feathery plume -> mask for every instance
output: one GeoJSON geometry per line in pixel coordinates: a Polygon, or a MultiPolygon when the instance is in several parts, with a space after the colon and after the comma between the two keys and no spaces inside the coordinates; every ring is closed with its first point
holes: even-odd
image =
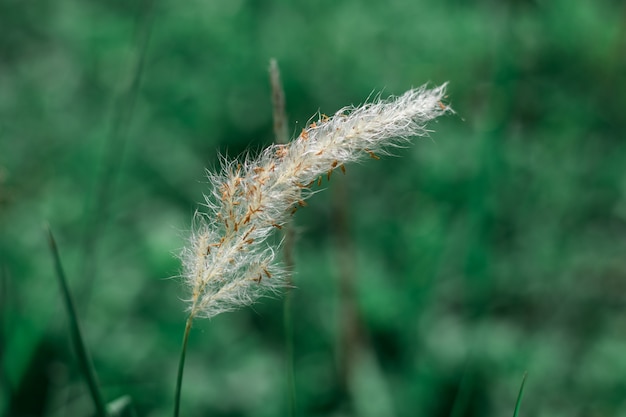
{"type": "Polygon", "coordinates": [[[275,251],[267,241],[274,231],[282,227],[313,192],[310,187],[322,176],[330,177],[335,168],[344,169],[344,164],[366,158],[378,159],[378,154],[385,154],[388,148],[406,143],[411,137],[428,135],[425,123],[452,110],[442,103],[445,93],[445,84],[432,89],[423,86],[387,100],[378,100],[359,107],[345,107],[331,117],[323,115],[304,129],[293,141],[287,144],[274,144],[262,151],[258,157],[230,161],[222,160],[222,171],[207,173],[213,190],[206,198],[207,213],[197,213],[189,245],[182,253],[184,279],[191,291],[189,302],[189,317],[209,317],[253,303],[260,295],[281,290],[287,272],[275,260],[275,251]]]}

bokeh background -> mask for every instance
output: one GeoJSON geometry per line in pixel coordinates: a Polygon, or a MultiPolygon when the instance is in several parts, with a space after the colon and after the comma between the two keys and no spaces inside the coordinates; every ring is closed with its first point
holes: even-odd
{"type": "MultiPolygon", "coordinates": [[[[104,396],[108,401],[130,394],[138,416],[166,416],[171,414],[176,370],[185,317],[177,254],[184,245],[194,211],[208,189],[203,169],[218,166],[218,155],[258,150],[274,140],[268,68],[270,57],[279,61],[285,89],[290,132],[297,132],[317,110],[330,115],[344,105],[363,103],[372,93],[399,94],[415,85],[449,82],[449,102],[457,112],[430,125],[435,132],[392,157],[347,167],[347,176],[336,175],[294,218],[297,235],[292,313],[295,416],[443,417],[512,415],[524,371],[529,371],[521,413],[528,416],[626,416],[626,9],[622,1],[514,0],[261,1],[257,0],[30,1],[0,0],[0,414],[8,416],[90,416],[94,411],[69,340],[67,320],[44,233],[44,223],[54,230],[104,396]]],[[[251,308],[196,322],[190,339],[182,401],[182,416],[289,416],[290,412],[283,299],[265,299],[251,308]]]]}

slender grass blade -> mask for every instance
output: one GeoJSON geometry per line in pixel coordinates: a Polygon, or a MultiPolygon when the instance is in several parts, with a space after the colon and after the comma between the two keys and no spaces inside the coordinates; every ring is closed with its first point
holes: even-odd
{"type": "Polygon", "coordinates": [[[518,415],[523,395],[523,392],[527,376],[527,372],[525,372],[522,380],[515,407],[513,417],[518,417],[518,415]]]}
{"type": "Polygon", "coordinates": [[[97,417],[107,417],[106,405],[103,399],[89,353],[85,345],[75,307],[69,288],[62,265],[57,245],[51,230],[48,226],[47,229],[50,249],[53,257],[55,270],[61,289],[64,303],[68,314],[70,329],[70,335],[77,357],[79,365],[87,382],[90,394],[94,403],[97,417]]]}

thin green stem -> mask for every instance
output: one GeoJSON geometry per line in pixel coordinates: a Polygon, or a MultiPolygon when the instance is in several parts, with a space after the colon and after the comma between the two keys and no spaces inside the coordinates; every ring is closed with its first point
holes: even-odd
{"type": "Polygon", "coordinates": [[[155,0],[145,0],[142,15],[136,17],[137,25],[135,29],[137,35],[137,54],[128,85],[124,87],[120,95],[114,98],[114,112],[112,116],[110,132],[106,140],[102,161],[102,170],[97,181],[93,202],[88,201],[90,208],[87,214],[86,223],[86,231],[82,245],[83,249],[81,271],[84,278],[80,294],[84,313],[89,303],[98,270],[97,264],[98,248],[100,244],[99,238],[107,228],[107,224],[111,216],[109,212],[114,201],[124,157],[129,140],[129,134],[139,95],[140,87],[144,77],[149,43],[151,38],[154,19],[155,0]]]}
{"type": "Polygon", "coordinates": [[[78,361],[88,385],[89,390],[96,409],[96,415],[99,417],[107,417],[107,411],[106,404],[101,393],[94,368],[88,351],[85,345],[80,327],[76,310],[69,288],[62,265],[57,245],[51,230],[47,227],[50,248],[53,256],[56,274],[58,278],[69,319],[70,331],[72,342],[77,354],[78,361]]]}
{"type": "Polygon", "coordinates": [[[177,377],[175,395],[174,417],[178,417],[180,409],[180,403],[182,383],[187,346],[188,339],[192,325],[193,317],[191,313],[187,319],[184,333],[180,356],[177,377]]]}
{"type": "Polygon", "coordinates": [[[518,417],[519,411],[520,408],[523,395],[524,388],[527,377],[527,372],[525,372],[523,376],[522,380],[517,399],[513,415],[513,417],[518,417]]]}
{"type": "MultiPolygon", "coordinates": [[[[294,417],[296,412],[296,399],[293,342],[293,330],[292,294],[291,292],[292,282],[291,276],[287,281],[287,287],[285,297],[283,315],[283,322],[285,338],[288,393],[288,416],[294,417]]],[[[285,107],[285,95],[278,64],[275,59],[271,59],[269,71],[272,96],[274,128],[275,139],[277,143],[286,144],[289,140],[287,128],[287,119],[285,107]]],[[[295,238],[295,232],[292,227],[286,226],[284,233],[284,239],[283,252],[285,265],[291,273],[295,268],[295,263],[293,253],[295,238]]]]}
{"type": "MultiPolygon", "coordinates": [[[[294,346],[293,342],[294,336],[293,313],[293,294],[292,292],[293,282],[291,277],[288,277],[287,286],[285,295],[283,315],[283,322],[286,350],[286,357],[288,400],[288,416],[293,417],[296,415],[296,394],[295,381],[294,358],[294,346]]],[[[289,271],[295,270],[295,263],[293,253],[295,234],[293,227],[288,226],[284,233],[285,240],[283,250],[285,264],[289,271]]]]}
{"type": "Polygon", "coordinates": [[[279,69],[276,59],[270,59],[270,69],[269,67],[271,89],[272,93],[274,132],[277,143],[285,144],[289,142],[289,136],[287,128],[287,118],[285,108],[285,95],[279,69]]]}
{"type": "Polygon", "coordinates": [[[290,417],[294,417],[296,412],[296,398],[294,364],[293,332],[293,325],[292,300],[293,296],[290,288],[288,288],[285,295],[284,308],[284,325],[286,349],[288,396],[288,414],[290,417]]]}

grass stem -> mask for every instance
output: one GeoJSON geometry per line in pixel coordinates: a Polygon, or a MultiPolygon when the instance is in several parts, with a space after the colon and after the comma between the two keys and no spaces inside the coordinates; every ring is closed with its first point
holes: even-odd
{"type": "Polygon", "coordinates": [[[174,417],[178,417],[180,409],[180,403],[182,383],[187,346],[188,339],[192,325],[193,317],[191,313],[187,319],[183,338],[179,362],[177,377],[175,394],[174,417]]]}
{"type": "MultiPolygon", "coordinates": [[[[296,412],[296,396],[294,362],[293,335],[294,331],[293,327],[292,294],[291,290],[293,283],[291,276],[287,277],[287,286],[283,308],[283,323],[285,338],[286,352],[287,390],[288,416],[294,417],[296,412]]],[[[269,70],[272,95],[274,131],[276,143],[283,144],[288,143],[289,139],[287,128],[287,119],[285,105],[285,95],[278,64],[276,59],[271,59],[269,70]]],[[[283,231],[284,240],[283,249],[283,257],[286,268],[292,273],[295,269],[295,262],[293,253],[295,244],[295,231],[293,227],[286,225],[283,231]]]]}
{"type": "Polygon", "coordinates": [[[513,417],[518,417],[519,411],[520,408],[523,395],[524,388],[527,377],[527,372],[525,372],[523,376],[522,380],[517,399],[513,415],[513,417]]]}
{"type": "Polygon", "coordinates": [[[292,303],[293,295],[291,290],[289,287],[286,291],[284,303],[284,325],[286,349],[287,386],[288,392],[288,416],[294,417],[296,413],[296,394],[295,383],[294,360],[293,331],[293,316],[292,303]]]}
{"type": "Polygon", "coordinates": [[[55,239],[50,228],[47,227],[49,244],[54,261],[55,271],[60,285],[65,306],[68,314],[71,339],[78,358],[78,362],[81,369],[87,382],[90,393],[96,409],[96,415],[99,417],[107,417],[107,411],[106,404],[101,393],[94,368],[88,351],[85,344],[80,327],[76,310],[73,299],[70,292],[62,265],[55,239]]]}

